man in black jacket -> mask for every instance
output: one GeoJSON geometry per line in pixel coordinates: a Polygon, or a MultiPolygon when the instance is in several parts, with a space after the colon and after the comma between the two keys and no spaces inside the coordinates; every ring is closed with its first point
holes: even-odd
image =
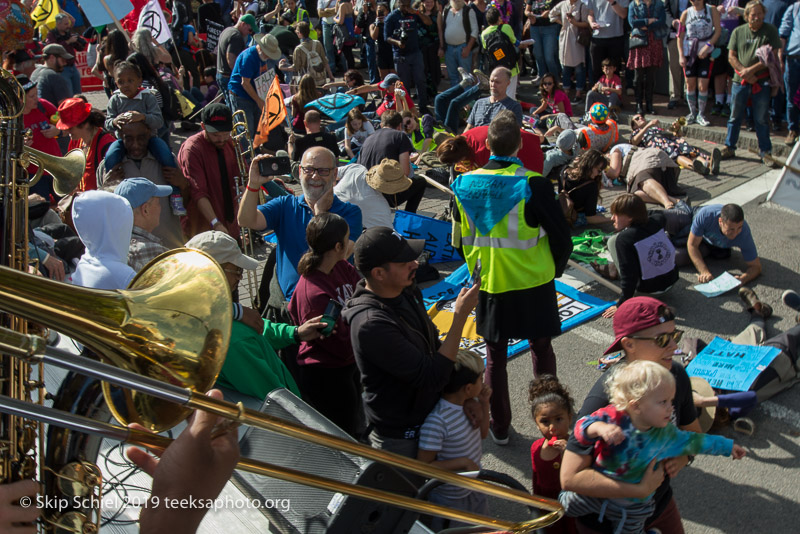
{"type": "Polygon", "coordinates": [[[368,423],[371,429],[369,436],[372,446],[416,459],[419,428],[438,400],[442,389],[449,381],[465,322],[477,303],[479,283],[468,289],[462,289],[456,300],[452,326],[443,342],[439,340],[437,329],[427,315],[419,290],[413,285],[418,264],[416,260],[422,252],[424,240],[407,240],[389,227],[373,227],[364,232],[355,244],[355,265],[365,277],[359,284],[353,296],[346,305],[342,315],[350,325],[352,345],[364,388],[368,423]]]}

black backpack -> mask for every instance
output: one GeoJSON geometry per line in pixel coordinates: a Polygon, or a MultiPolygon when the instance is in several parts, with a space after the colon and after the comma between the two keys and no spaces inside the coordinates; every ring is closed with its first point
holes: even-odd
{"type": "Polygon", "coordinates": [[[486,67],[485,72],[490,72],[494,69],[499,66],[505,67],[512,71],[516,67],[518,58],[515,46],[501,30],[501,26],[485,36],[485,44],[484,55],[486,63],[486,67]]]}

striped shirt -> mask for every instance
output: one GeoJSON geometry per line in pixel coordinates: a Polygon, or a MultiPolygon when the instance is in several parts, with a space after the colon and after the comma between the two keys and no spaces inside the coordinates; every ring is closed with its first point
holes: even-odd
{"type": "MultiPolygon", "coordinates": [[[[463,407],[452,403],[442,398],[428,415],[421,428],[419,442],[419,449],[437,452],[436,460],[448,460],[458,458],[467,457],[480,466],[482,451],[482,442],[479,428],[473,428],[463,411],[463,407]]],[[[435,490],[443,496],[454,499],[463,498],[469,494],[470,490],[450,485],[444,485],[435,490]]]]}

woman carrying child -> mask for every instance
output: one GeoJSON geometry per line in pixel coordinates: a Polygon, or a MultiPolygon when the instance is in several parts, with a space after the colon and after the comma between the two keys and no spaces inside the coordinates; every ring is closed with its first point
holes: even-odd
{"type": "MultiPolygon", "coordinates": [[[[322,316],[332,300],[342,305],[349,299],[361,277],[353,266],[347,262],[349,237],[349,227],[344,218],[332,213],[322,213],[312,219],[305,230],[309,249],[299,260],[297,271],[301,276],[292,297],[288,309],[294,323],[300,325],[311,319],[322,316]]],[[[337,319],[332,333],[318,339],[302,342],[299,348],[297,359],[301,375],[298,380],[303,397],[307,402],[351,436],[356,436],[361,407],[360,396],[360,376],[355,363],[348,325],[341,319],[337,319]]]]}
{"type": "MultiPolygon", "coordinates": [[[[544,375],[539,378],[532,380],[529,387],[529,398],[534,421],[543,437],[534,442],[531,447],[532,477],[532,490],[535,495],[557,499],[561,490],[559,477],[561,464],[569,435],[574,414],[574,402],[566,388],[552,375],[544,375]]],[[[544,530],[549,534],[573,534],[577,532],[574,518],[565,517],[544,530]]]]}
{"type": "MultiPolygon", "coordinates": [[[[596,454],[595,469],[604,476],[617,481],[636,483],[642,479],[652,462],[683,455],[708,454],[742,459],[746,451],[730,439],[720,436],[680,430],[672,423],[672,401],[676,392],[675,377],[663,366],[651,361],[639,360],[617,366],[608,379],[607,389],[611,404],[580,419],[575,426],[574,439],[583,446],[593,446],[596,454]]],[[[568,515],[578,516],[590,513],[599,513],[612,521],[615,534],[639,534],[643,532],[646,522],[656,507],[652,494],[643,499],[592,497],[565,490],[558,496],[568,515]]]]}
{"type": "MultiPolygon", "coordinates": [[[[672,420],[679,429],[694,432],[701,432],[694,404],[690,380],[682,364],[672,359],[683,333],[676,326],[674,311],[658,300],[650,297],[634,297],[624,302],[617,310],[613,320],[615,341],[604,353],[623,351],[627,362],[643,360],[657,363],[670,372],[675,379],[676,390],[672,400],[672,420]]],[[[682,455],[659,462],[652,459],[639,482],[625,482],[607,477],[592,466],[594,445],[582,445],[573,435],[568,442],[561,468],[562,489],[590,497],[614,499],[646,498],[653,493],[654,511],[645,522],[646,529],[658,529],[664,533],[683,533],[680,513],[673,498],[669,480],[675,477],[690,461],[689,455],[682,455]]],[[[607,377],[603,376],[593,385],[577,416],[583,417],[609,405],[611,401],[605,387],[607,377]]],[[[613,532],[613,525],[608,520],[602,521],[594,513],[577,518],[579,533],[613,532]]]]}

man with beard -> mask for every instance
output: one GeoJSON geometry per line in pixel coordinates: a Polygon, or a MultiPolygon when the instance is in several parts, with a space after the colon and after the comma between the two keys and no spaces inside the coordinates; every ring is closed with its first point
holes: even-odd
{"type": "Polygon", "coordinates": [[[420,292],[414,284],[419,257],[425,244],[424,240],[407,240],[387,226],[369,228],[358,240],[355,249],[355,265],[364,277],[344,309],[343,316],[349,324],[353,349],[364,387],[366,413],[371,430],[369,437],[371,446],[416,459],[419,430],[426,417],[436,404],[453,371],[463,328],[478,299],[480,283],[461,291],[456,299],[452,325],[444,340],[440,341],[437,329],[426,312],[420,292]]]}
{"type": "Polygon", "coordinates": [[[276,273],[279,286],[285,300],[290,299],[299,278],[296,268],[301,256],[309,249],[305,238],[306,226],[315,215],[330,212],[342,216],[349,224],[351,241],[357,239],[362,230],[361,210],[353,204],[343,202],[334,195],[333,189],[337,175],[337,159],[331,151],[323,147],[312,147],[304,152],[300,165],[300,182],[304,194],[300,196],[288,195],[273,199],[262,205],[258,205],[258,190],[274,177],[261,175],[257,163],[266,156],[257,156],[251,164],[247,186],[239,206],[238,219],[239,225],[258,231],[269,229],[275,232],[277,239],[277,252],[276,273]]]}
{"type": "MultiPolygon", "coordinates": [[[[127,123],[120,130],[121,139],[127,155],[113,169],[106,169],[106,159],[102,161],[98,167],[97,174],[98,189],[114,187],[126,178],[143,177],[158,185],[170,185],[178,188],[181,192],[186,206],[190,200],[190,192],[189,183],[179,168],[162,166],[148,149],[148,142],[153,132],[143,121],[127,123]]],[[[162,240],[163,245],[170,249],[182,246],[185,241],[181,227],[180,218],[172,213],[169,202],[169,197],[160,198],[162,214],[159,225],[151,232],[162,240]]]]}
{"type": "Polygon", "coordinates": [[[239,236],[239,227],[236,221],[236,204],[237,193],[234,177],[240,175],[231,133],[233,128],[232,113],[225,104],[216,103],[204,107],[201,116],[202,130],[191,136],[182,144],[177,157],[178,165],[189,181],[191,192],[191,200],[188,206],[188,216],[183,222],[186,235],[193,236],[210,229],[227,233],[235,238],[239,236]]]}
{"type": "Polygon", "coordinates": [[[73,60],[74,56],[68,53],[62,45],[58,44],[50,44],[44,47],[43,52],[45,63],[38,66],[31,76],[31,81],[37,84],[39,98],[46,100],[57,107],[64,100],[73,96],[72,87],[66,83],[60,73],[63,71],[69,60],[73,60]]]}

